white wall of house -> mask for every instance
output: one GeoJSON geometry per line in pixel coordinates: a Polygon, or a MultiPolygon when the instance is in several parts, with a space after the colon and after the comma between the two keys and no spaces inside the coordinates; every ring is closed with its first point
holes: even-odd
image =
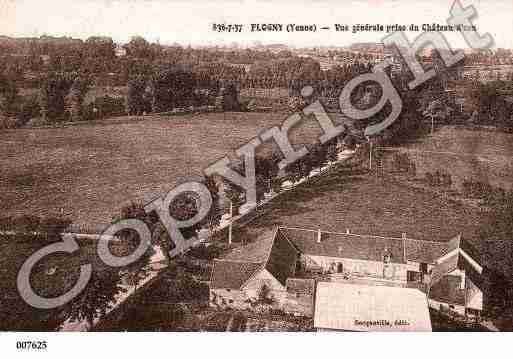
{"type": "MultiPolygon", "coordinates": [[[[421,272],[421,267],[420,269],[421,263],[419,263],[419,262],[407,261],[408,270],[412,271],[421,272]]],[[[428,263],[427,265],[427,269],[428,273],[434,269],[435,265],[428,263]]]]}
{"type": "Polygon", "coordinates": [[[465,283],[466,289],[466,306],[469,308],[482,311],[483,309],[483,294],[481,290],[472,282],[467,275],[465,283]]]}
{"type": "Polygon", "coordinates": [[[256,301],[258,299],[262,286],[266,285],[270,290],[270,295],[274,300],[273,306],[281,308],[285,302],[287,297],[286,287],[284,286],[265,269],[262,269],[251,278],[243,286],[240,290],[234,289],[219,288],[210,290],[210,304],[213,306],[240,308],[238,309],[250,308],[252,302],[256,301]]]}
{"type": "Polygon", "coordinates": [[[244,285],[242,289],[246,294],[247,297],[257,299],[261,290],[262,286],[266,285],[270,289],[270,293],[275,300],[279,303],[283,303],[286,297],[286,288],[273,276],[264,268],[255,275],[244,285]]]}
{"type": "Polygon", "coordinates": [[[241,309],[249,308],[250,304],[247,300],[248,299],[246,295],[243,291],[239,290],[231,289],[210,289],[210,305],[216,307],[229,307],[241,309]]]}
{"type": "MultiPolygon", "coordinates": [[[[324,271],[328,271],[332,268],[337,269],[339,263],[342,263],[344,273],[350,273],[356,275],[380,277],[383,277],[384,271],[384,264],[383,262],[333,257],[305,255],[305,260],[303,261],[306,265],[306,271],[316,266],[321,267],[324,271]]],[[[415,266],[410,266],[406,264],[389,263],[385,273],[389,276],[387,278],[400,281],[407,281],[407,271],[410,268],[415,268],[415,266]]]]}

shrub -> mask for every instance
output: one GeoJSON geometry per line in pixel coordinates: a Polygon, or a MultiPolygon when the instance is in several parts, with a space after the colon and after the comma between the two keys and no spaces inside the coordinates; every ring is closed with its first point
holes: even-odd
{"type": "Polygon", "coordinates": [[[50,123],[49,121],[39,117],[37,117],[29,120],[25,125],[25,127],[41,127],[50,125],[50,123]]]}
{"type": "Polygon", "coordinates": [[[395,170],[399,172],[405,172],[412,175],[415,175],[416,171],[416,167],[414,162],[412,161],[407,153],[398,153],[394,155],[393,160],[393,165],[395,170]]]}
{"type": "Polygon", "coordinates": [[[427,181],[430,186],[437,187],[450,187],[452,184],[452,178],[450,174],[444,171],[437,170],[433,173],[429,172],[426,172],[425,176],[427,181]]]}
{"type": "Polygon", "coordinates": [[[260,289],[258,293],[258,303],[264,305],[270,305],[274,303],[274,299],[272,296],[271,290],[265,283],[260,289]]]}
{"type": "Polygon", "coordinates": [[[21,123],[21,126],[25,125],[31,119],[40,116],[40,107],[37,96],[31,96],[27,98],[24,98],[19,105],[18,114],[17,112],[17,117],[21,123]]]}
{"type": "Polygon", "coordinates": [[[95,100],[83,108],[82,118],[87,121],[105,118],[108,117],[124,115],[126,110],[125,107],[125,101],[123,98],[113,97],[107,95],[100,97],[96,97],[95,100]]]}
{"type": "Polygon", "coordinates": [[[0,117],[0,129],[13,129],[19,127],[19,123],[15,118],[9,117],[0,117]]]}
{"type": "Polygon", "coordinates": [[[496,187],[494,187],[488,183],[477,181],[470,179],[464,179],[462,186],[462,191],[464,196],[468,198],[479,199],[484,200],[485,205],[493,205],[497,203],[501,203],[507,195],[504,189],[496,187]]]}
{"type": "Polygon", "coordinates": [[[214,244],[212,244],[208,246],[204,244],[201,244],[197,246],[190,249],[188,253],[193,257],[198,259],[211,260],[212,260],[219,257],[219,256],[222,252],[222,248],[214,244]]]}

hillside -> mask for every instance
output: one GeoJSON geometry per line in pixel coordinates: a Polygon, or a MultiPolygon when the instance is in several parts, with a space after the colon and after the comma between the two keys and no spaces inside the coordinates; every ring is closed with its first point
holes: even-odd
{"type": "MultiPolygon", "coordinates": [[[[454,189],[461,190],[463,181],[469,179],[490,184],[495,187],[499,187],[509,190],[513,189],[513,135],[496,131],[476,130],[467,129],[450,126],[445,126],[436,131],[434,135],[422,139],[417,142],[402,146],[399,151],[408,151],[409,158],[416,163],[416,178],[424,178],[427,172],[433,173],[437,171],[446,172],[451,175],[454,189]]],[[[385,171],[394,170],[388,162],[385,171]]],[[[386,152],[390,159],[394,152],[386,152]]]]}

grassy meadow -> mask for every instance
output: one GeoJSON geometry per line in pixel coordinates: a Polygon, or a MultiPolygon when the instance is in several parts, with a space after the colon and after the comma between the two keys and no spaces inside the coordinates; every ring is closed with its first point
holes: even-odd
{"type": "MultiPolygon", "coordinates": [[[[60,213],[61,208],[77,225],[100,226],[107,224],[123,205],[130,201],[148,201],[167,192],[175,186],[185,181],[198,178],[204,168],[227,154],[233,155],[233,151],[266,129],[281,124],[288,115],[277,113],[209,113],[178,116],[147,116],[142,119],[125,117],[59,128],[21,129],[0,132],[0,207],[3,215],[54,215],[60,213]]],[[[291,132],[292,143],[313,143],[321,132],[314,119],[305,120],[291,132]]]]}

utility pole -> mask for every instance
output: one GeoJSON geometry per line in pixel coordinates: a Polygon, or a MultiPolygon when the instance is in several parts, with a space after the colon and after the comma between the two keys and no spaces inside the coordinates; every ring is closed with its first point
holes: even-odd
{"type": "Polygon", "coordinates": [[[231,247],[232,243],[232,232],[233,214],[233,203],[230,199],[230,219],[229,230],[228,243],[231,247]]]}
{"type": "Polygon", "coordinates": [[[370,149],[369,154],[369,170],[372,170],[372,160],[373,146],[372,142],[369,136],[370,149]]]}

